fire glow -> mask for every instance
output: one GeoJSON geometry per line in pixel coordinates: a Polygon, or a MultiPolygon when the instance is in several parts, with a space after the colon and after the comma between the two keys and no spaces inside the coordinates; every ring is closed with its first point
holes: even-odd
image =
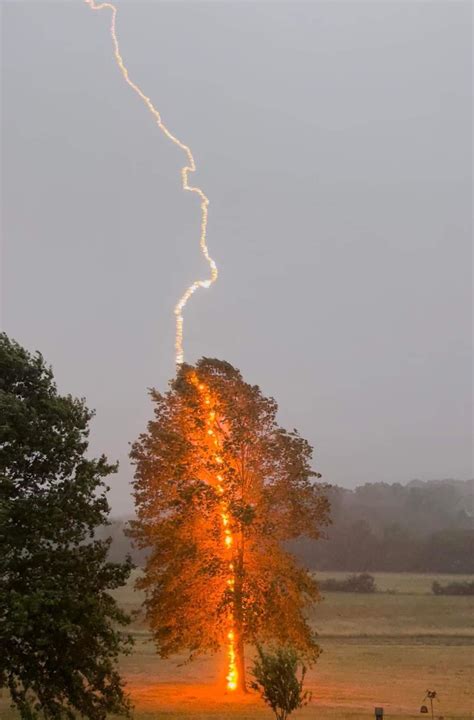
{"type": "Polygon", "coordinates": [[[209,288],[216,280],[218,276],[218,270],[215,262],[209,254],[207,243],[208,210],[209,200],[201,188],[189,185],[189,173],[195,172],[196,166],[194,158],[190,148],[176,137],[163,122],[160,114],[150,99],[135,82],[130,79],[128,70],[124,63],[120,50],[116,26],[117,10],[116,6],[109,2],[97,3],[93,0],[85,0],[92,10],[98,11],[106,9],[111,11],[111,18],[110,33],[113,45],[115,61],[125,81],[144,103],[154,118],[159,128],[169,140],[186,154],[186,165],[181,168],[181,177],[183,190],[197,194],[200,200],[201,219],[200,230],[200,249],[210,268],[210,278],[203,280],[195,280],[186,290],[179,299],[174,309],[176,329],[175,340],[176,364],[181,365],[184,359],[183,342],[183,312],[188,301],[198,288],[209,288]]]}
{"type": "MultiPolygon", "coordinates": [[[[223,464],[219,439],[217,414],[210,389],[193,374],[191,380],[198,390],[206,408],[207,418],[206,423],[208,440],[212,445],[215,463],[219,465],[223,464]]],[[[230,527],[230,518],[227,504],[224,498],[220,501],[220,515],[222,523],[224,544],[226,552],[229,556],[228,565],[229,574],[226,582],[230,593],[234,593],[235,579],[235,570],[232,557],[233,537],[230,527]]],[[[238,680],[238,674],[236,660],[234,617],[232,610],[229,610],[228,617],[227,650],[228,660],[228,672],[226,677],[227,689],[233,691],[237,688],[238,680]]],[[[218,472],[215,477],[215,486],[220,497],[225,495],[224,476],[218,472]]]]}

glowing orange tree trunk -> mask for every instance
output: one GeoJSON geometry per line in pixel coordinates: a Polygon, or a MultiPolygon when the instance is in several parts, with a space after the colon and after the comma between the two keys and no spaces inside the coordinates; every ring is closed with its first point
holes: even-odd
{"type": "Polygon", "coordinates": [[[238,677],[238,686],[241,691],[246,691],[245,647],[245,625],[243,607],[243,584],[242,580],[244,563],[244,558],[243,549],[241,549],[235,562],[236,570],[236,574],[234,600],[234,621],[236,637],[236,661],[238,677]]]}
{"type": "Polygon", "coordinates": [[[312,480],[310,445],[295,432],[288,433],[276,424],[277,403],[262,396],[258,387],[245,384],[239,372],[227,363],[203,358],[194,368],[183,364],[168,394],[151,393],[155,406],[155,416],[133,447],[131,457],[136,467],[134,487],[138,515],[131,532],[138,547],[149,549],[144,573],[137,585],[146,591],[146,612],[159,654],[164,657],[187,650],[191,656],[225,647],[227,656],[227,690],[245,689],[245,665],[244,648],[246,643],[275,641],[290,644],[314,659],[319,651],[305,616],[305,608],[318,598],[316,583],[283,547],[286,541],[304,535],[316,538],[328,518],[328,504],[322,486],[312,480]]]}
{"type": "Polygon", "coordinates": [[[211,480],[220,497],[219,510],[223,531],[222,544],[227,560],[228,571],[226,580],[227,590],[231,597],[230,606],[227,613],[228,617],[227,639],[228,667],[226,678],[227,689],[232,692],[238,688],[245,689],[245,676],[242,670],[244,666],[242,659],[241,628],[237,629],[237,619],[241,614],[236,592],[236,567],[234,557],[234,539],[230,524],[229,504],[226,489],[225,478],[220,468],[223,464],[222,451],[222,441],[219,430],[220,424],[224,421],[218,417],[218,402],[208,385],[200,381],[196,373],[190,373],[190,380],[198,390],[206,419],[205,435],[209,448],[208,453],[216,464],[219,470],[211,480]],[[240,672],[237,666],[237,662],[240,666],[240,672]]]}

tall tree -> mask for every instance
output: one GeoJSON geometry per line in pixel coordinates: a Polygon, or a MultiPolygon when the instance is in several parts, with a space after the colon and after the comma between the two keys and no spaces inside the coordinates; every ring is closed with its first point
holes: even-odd
{"type": "Polygon", "coordinates": [[[106,561],[108,542],[93,540],[94,528],[107,522],[108,508],[104,479],[117,469],[103,456],[98,459],[86,458],[88,429],[92,414],[81,400],[58,394],[52,374],[40,354],[32,355],[1,333],[0,345],[0,687],[7,687],[23,718],[75,718],[76,714],[94,720],[103,720],[108,712],[127,713],[128,705],[116,664],[118,653],[129,648],[129,638],[118,629],[129,621],[108,591],[125,583],[130,573],[130,562],[115,564],[106,561]]]}
{"type": "Polygon", "coordinates": [[[227,644],[230,666],[227,686],[245,688],[244,644],[277,641],[315,657],[319,651],[303,610],[318,598],[317,584],[284,547],[287,540],[303,536],[317,539],[328,520],[329,506],[323,486],[314,481],[319,475],[311,470],[312,447],[295,431],[287,432],[276,423],[277,405],[273,399],[264,397],[258,387],[245,383],[239,371],[226,362],[204,358],[194,367],[182,365],[167,394],[151,391],[155,416],[133,447],[130,455],[136,467],[134,486],[138,516],[130,531],[138,547],[150,549],[140,586],[146,590],[146,610],[160,656],[186,650],[192,656],[227,644]]]}

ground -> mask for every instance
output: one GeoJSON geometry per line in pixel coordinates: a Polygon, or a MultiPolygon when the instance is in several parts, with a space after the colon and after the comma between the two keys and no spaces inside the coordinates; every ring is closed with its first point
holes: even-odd
{"type": "MultiPolygon", "coordinates": [[[[328,593],[312,614],[312,621],[319,634],[323,655],[308,676],[308,686],[314,697],[308,706],[294,715],[295,720],[372,718],[374,706],[383,706],[387,717],[397,715],[397,720],[417,717],[427,689],[436,689],[441,700],[435,706],[435,718],[471,718],[474,653],[474,633],[473,622],[474,598],[435,596],[431,594],[431,584],[435,579],[443,583],[452,580],[454,576],[397,574],[375,574],[377,585],[383,592],[372,595],[328,593]]],[[[241,700],[226,694],[223,689],[224,660],[220,657],[202,658],[190,664],[178,666],[183,657],[164,662],[157,658],[143,621],[137,618],[132,626],[137,640],[134,654],[121,660],[121,668],[136,708],[134,720],[261,720],[273,717],[254,694],[241,700]]],[[[121,603],[130,610],[139,607],[140,597],[130,585],[117,593],[121,603]]],[[[0,700],[0,720],[12,720],[18,716],[9,711],[7,699],[0,700]]],[[[319,573],[319,578],[345,576],[344,572],[319,573]]]]}

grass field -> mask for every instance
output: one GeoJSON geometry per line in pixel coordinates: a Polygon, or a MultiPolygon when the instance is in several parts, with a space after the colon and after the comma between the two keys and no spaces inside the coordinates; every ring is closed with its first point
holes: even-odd
{"type": "MultiPolygon", "coordinates": [[[[473,598],[436,596],[431,595],[431,584],[435,579],[445,583],[453,577],[385,573],[375,574],[377,585],[383,592],[372,595],[324,593],[325,599],[314,610],[310,618],[319,633],[323,654],[308,676],[308,686],[313,692],[312,703],[293,717],[301,719],[371,718],[375,704],[383,706],[387,717],[408,718],[420,717],[419,711],[426,689],[436,689],[441,700],[435,707],[435,717],[454,718],[471,718],[474,653],[473,598]]],[[[254,694],[241,699],[226,695],[223,689],[224,659],[218,656],[200,659],[191,664],[179,666],[180,658],[165,662],[157,658],[142,618],[137,617],[132,627],[136,640],[135,653],[121,660],[121,668],[134,703],[136,720],[159,720],[167,718],[178,720],[262,720],[273,717],[254,694]]],[[[130,584],[116,593],[120,603],[131,611],[139,607],[141,599],[130,584]]],[[[0,703],[0,720],[12,720],[17,716],[9,710],[5,697],[0,703]]],[[[320,573],[319,578],[345,576],[345,573],[320,573]]]]}

